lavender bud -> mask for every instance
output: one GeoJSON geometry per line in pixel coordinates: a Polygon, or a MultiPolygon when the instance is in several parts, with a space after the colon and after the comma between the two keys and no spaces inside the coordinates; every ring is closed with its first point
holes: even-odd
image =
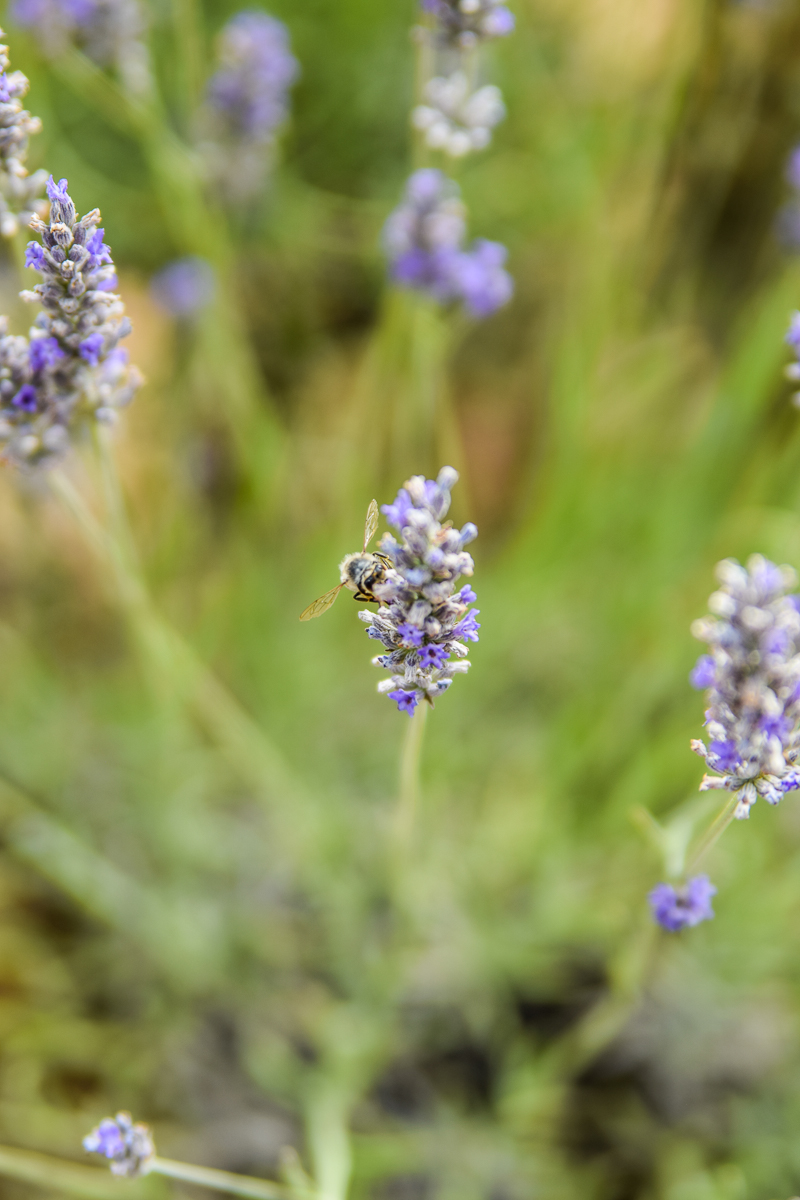
{"type": "Polygon", "coordinates": [[[452,157],[461,157],[473,151],[483,149],[490,144],[493,127],[505,117],[505,109],[499,89],[493,85],[486,85],[473,91],[466,74],[459,70],[446,77],[438,76],[428,81],[423,90],[423,103],[412,111],[412,124],[423,133],[427,145],[433,149],[439,149],[452,157]]]}
{"type": "Polygon", "coordinates": [[[140,1123],[134,1124],[129,1113],[120,1111],[114,1118],[104,1118],[83,1140],[83,1146],[88,1152],[100,1154],[108,1159],[112,1175],[133,1177],[146,1173],[147,1163],[155,1155],[155,1148],[148,1126],[140,1123]]]}
{"type": "Polygon", "coordinates": [[[676,932],[714,917],[711,901],[717,890],[705,874],[688,879],[687,884],[676,887],[662,882],[652,889],[648,896],[654,920],[663,928],[671,932],[676,932]]]}

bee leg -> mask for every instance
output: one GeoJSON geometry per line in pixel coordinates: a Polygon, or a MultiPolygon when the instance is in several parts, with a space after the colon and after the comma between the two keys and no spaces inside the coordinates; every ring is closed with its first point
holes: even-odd
{"type": "Polygon", "coordinates": [[[364,603],[380,603],[374,596],[356,592],[352,598],[356,601],[364,603]]]}

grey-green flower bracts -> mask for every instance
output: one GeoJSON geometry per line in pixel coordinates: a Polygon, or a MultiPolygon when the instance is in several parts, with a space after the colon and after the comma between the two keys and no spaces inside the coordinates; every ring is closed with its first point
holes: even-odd
{"type": "Polygon", "coordinates": [[[48,173],[41,170],[29,176],[26,165],[29,136],[40,132],[41,121],[22,108],[22,100],[29,88],[28,78],[20,71],[9,72],[8,46],[0,44],[0,236],[13,237],[21,226],[27,225],[34,214],[43,216],[47,209],[47,202],[42,197],[48,173]]]}
{"type": "Polygon", "coordinates": [[[384,535],[379,549],[392,563],[381,582],[374,585],[374,594],[382,602],[378,613],[360,612],[359,617],[368,624],[368,636],[382,642],[387,652],[373,659],[374,664],[392,671],[392,676],[378,684],[378,690],[397,702],[398,709],[412,715],[421,698],[432,704],[451,685],[454,675],[468,671],[466,642],[478,642],[477,610],[469,609],[476,596],[468,585],[456,591],[458,577],[473,575],[473,559],[463,548],[477,536],[477,528],[470,522],[459,531],[442,522],[450,506],[450,490],[459,477],[454,468],[444,467],[435,482],[419,475],[408,480],[392,505],[384,505],[382,510],[402,537],[399,541],[390,534],[384,535]]]}
{"type": "Polygon", "coordinates": [[[32,290],[21,293],[23,300],[40,303],[44,311],[38,315],[28,337],[9,335],[7,318],[0,318],[0,445],[3,457],[19,465],[47,463],[67,449],[70,433],[83,418],[112,422],[118,409],[129,402],[142,382],[138,371],[129,365],[127,352],[118,344],[131,330],[120,298],[111,291],[117,281],[109,248],[104,242],[97,208],[79,220],[64,179],[57,183],[51,177],[46,189],[51,202],[49,224],[34,216],[30,225],[43,241],[28,243],[25,263],[39,272],[44,280],[32,290]]]}

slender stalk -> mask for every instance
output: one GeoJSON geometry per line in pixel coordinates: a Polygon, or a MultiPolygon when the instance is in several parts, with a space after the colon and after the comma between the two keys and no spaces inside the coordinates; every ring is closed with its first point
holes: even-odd
{"type": "Polygon", "coordinates": [[[308,1135],[316,1182],[318,1200],[346,1200],[352,1169],[352,1151],[348,1126],[350,1099],[347,1089],[321,1080],[315,1090],[308,1109],[308,1135]]]}
{"type": "Polygon", "coordinates": [[[176,96],[181,105],[183,122],[189,132],[188,128],[200,98],[203,72],[203,58],[200,19],[197,0],[172,0],[172,16],[177,63],[176,68],[177,81],[176,96]]]}
{"type": "Polygon", "coordinates": [[[138,1181],[114,1179],[107,1170],[66,1161],[51,1156],[4,1146],[0,1146],[0,1175],[42,1187],[48,1190],[54,1189],[75,1196],[88,1197],[92,1200],[120,1200],[124,1197],[140,1200],[149,1190],[138,1181]]]}
{"type": "Polygon", "coordinates": [[[738,802],[737,796],[733,795],[725,803],[700,840],[698,847],[691,859],[687,868],[687,874],[694,872],[722,835],[733,820],[738,802]]]}
{"type": "Polygon", "coordinates": [[[429,705],[423,701],[410,719],[405,733],[401,752],[399,780],[400,784],[398,805],[395,813],[394,830],[395,845],[400,853],[405,855],[411,845],[419,806],[420,788],[420,769],[422,749],[429,705]]]}
{"type": "Polygon", "coordinates": [[[178,695],[196,715],[238,771],[261,793],[271,798],[300,795],[300,786],[278,749],[177,632],[155,610],[137,562],[112,456],[102,440],[99,448],[107,456],[103,468],[112,520],[120,523],[112,533],[105,529],[63,471],[56,468],[49,473],[50,489],[71,514],[92,552],[110,570],[122,605],[141,650],[153,689],[161,696],[178,695]]]}
{"type": "MultiPolygon", "coordinates": [[[[146,1163],[144,1173],[161,1175],[235,1195],[250,1197],[254,1200],[286,1200],[290,1197],[299,1195],[295,1189],[275,1182],[237,1174],[227,1171],[190,1164],[155,1156],[146,1163]]],[[[304,1193],[309,1196],[314,1193],[304,1193]]]]}

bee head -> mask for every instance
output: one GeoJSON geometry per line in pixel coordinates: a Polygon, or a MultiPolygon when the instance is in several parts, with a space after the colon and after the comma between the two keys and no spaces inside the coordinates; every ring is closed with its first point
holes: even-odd
{"type": "Polygon", "coordinates": [[[342,583],[354,590],[359,591],[365,578],[374,566],[374,555],[361,552],[347,555],[340,565],[340,578],[342,583]]]}

